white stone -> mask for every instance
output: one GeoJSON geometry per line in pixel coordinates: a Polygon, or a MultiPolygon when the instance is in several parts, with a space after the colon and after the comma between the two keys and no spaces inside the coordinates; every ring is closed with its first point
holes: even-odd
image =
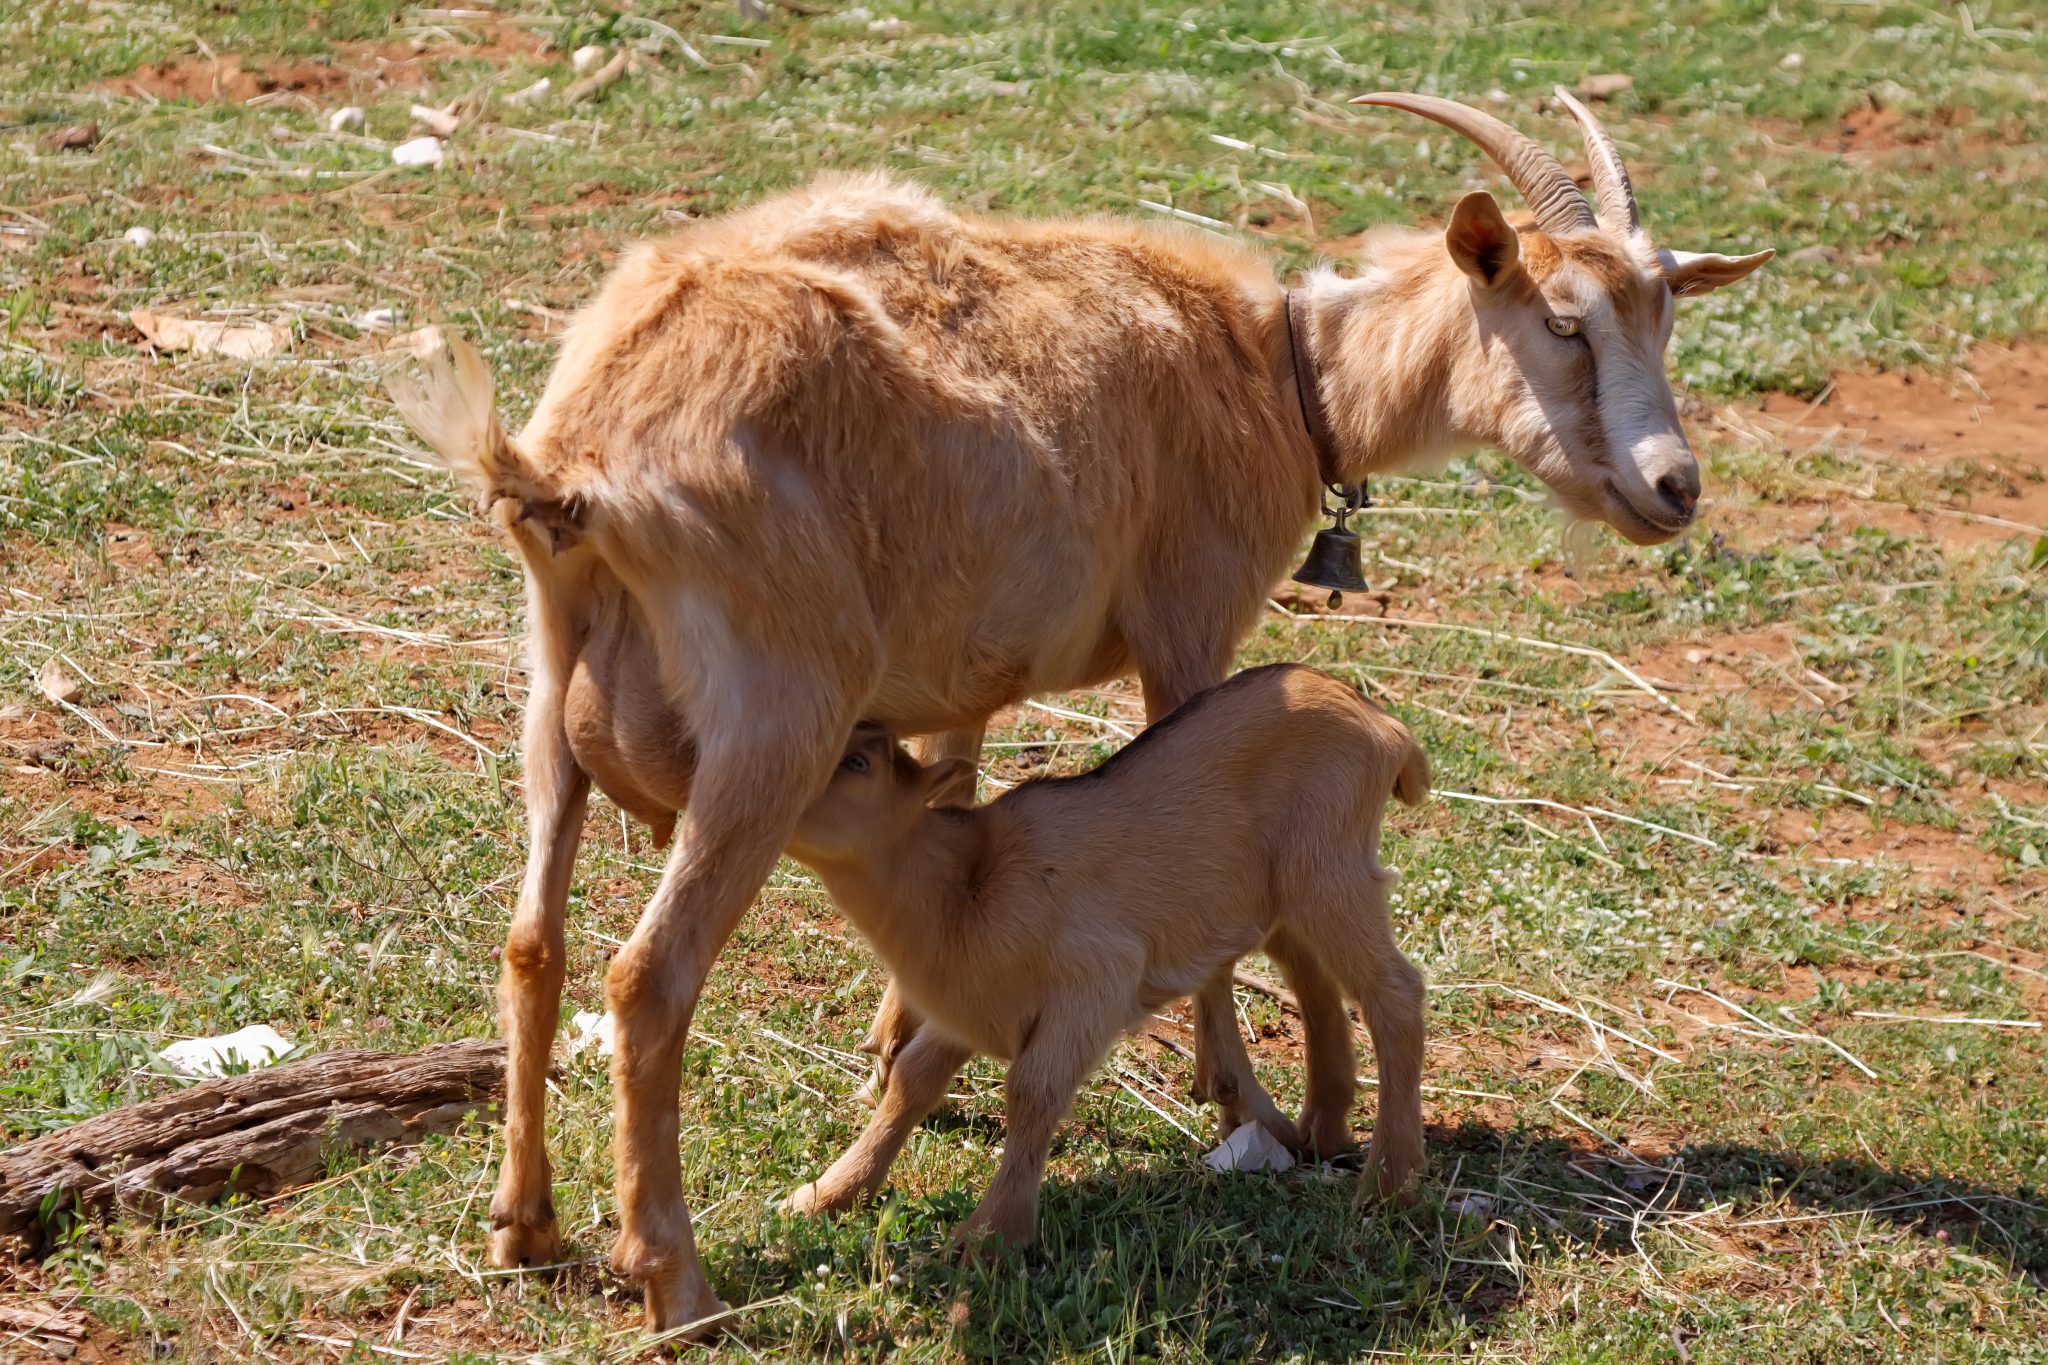
{"type": "Polygon", "coordinates": [[[267,1066],[291,1050],[292,1043],[268,1025],[256,1024],[225,1035],[184,1040],[168,1046],[156,1055],[176,1073],[190,1077],[217,1077],[227,1074],[230,1066],[239,1062],[251,1069],[267,1066]]]}
{"type": "Polygon", "coordinates": [[[125,231],[122,238],[124,242],[139,249],[149,247],[158,235],[150,228],[138,225],[125,231]]]}
{"type": "Polygon", "coordinates": [[[552,88],[551,78],[543,77],[529,86],[505,96],[503,101],[507,104],[521,107],[537,103],[546,98],[552,88]]]}
{"type": "Polygon", "coordinates": [[[580,1011],[572,1016],[571,1025],[572,1034],[565,1047],[570,1057],[576,1057],[594,1048],[597,1056],[604,1059],[612,1056],[615,1050],[615,1018],[609,1011],[602,1014],[580,1011]]]}
{"type": "Polygon", "coordinates": [[[588,75],[602,66],[607,59],[607,51],[600,45],[586,45],[576,50],[571,57],[572,70],[579,76],[588,75]]]}
{"type": "Polygon", "coordinates": [[[1241,1125],[1220,1145],[1205,1155],[1204,1162],[1219,1172],[1271,1170],[1282,1173],[1296,1164],[1293,1156],[1257,1122],[1241,1125]]]}
{"type": "Polygon", "coordinates": [[[366,120],[366,112],[361,106],[344,106],[331,112],[327,119],[327,127],[330,132],[358,131],[364,127],[366,120]]]}
{"type": "Polygon", "coordinates": [[[438,167],[442,164],[444,156],[442,140],[432,136],[422,136],[399,144],[391,149],[391,160],[398,166],[438,167]]]}

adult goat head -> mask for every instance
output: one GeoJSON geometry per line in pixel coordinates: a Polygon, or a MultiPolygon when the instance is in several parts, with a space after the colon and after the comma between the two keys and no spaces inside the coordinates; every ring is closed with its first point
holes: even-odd
{"type": "Polygon", "coordinates": [[[1589,110],[1560,87],[1556,94],[1582,128],[1598,202],[1596,212],[1558,161],[1530,139],[1484,112],[1436,96],[1374,93],[1351,101],[1406,110],[1447,126],[1474,142],[1499,165],[1530,207],[1531,217],[1511,223],[1490,193],[1472,192],[1458,201],[1443,235],[1403,233],[1384,238],[1357,281],[1319,280],[1339,331],[1322,344],[1335,418],[1365,447],[1498,445],[1549,487],[1571,515],[1605,522],[1639,545],[1667,541],[1691,524],[1700,492],[1698,463],[1681,426],[1663,362],[1677,299],[1734,283],[1772,257],[1770,249],[1737,258],[1659,249],[1642,227],[1630,179],[1614,143],[1589,110]],[[1444,378],[1442,405],[1426,411],[1395,401],[1368,373],[1385,364],[1388,308],[1415,312],[1404,370],[1412,380],[1418,369],[1444,378]],[[1408,431],[1384,430],[1390,415],[1409,415],[1408,431]],[[1355,307],[1344,307],[1347,285],[1356,285],[1355,307]],[[1346,322],[1356,323],[1355,343],[1345,345],[1346,322]]]}

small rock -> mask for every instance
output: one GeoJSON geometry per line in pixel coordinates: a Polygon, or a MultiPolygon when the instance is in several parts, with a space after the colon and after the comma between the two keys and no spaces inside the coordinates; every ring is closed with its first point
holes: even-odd
{"type": "Polygon", "coordinates": [[[28,746],[23,752],[23,756],[34,766],[53,770],[61,766],[64,759],[75,747],[72,741],[59,739],[39,742],[28,746]]]}
{"type": "Polygon", "coordinates": [[[391,157],[394,164],[399,166],[435,168],[443,164],[444,154],[441,138],[432,136],[423,136],[406,141],[392,148],[391,157]]]}
{"type": "Polygon", "coordinates": [[[867,26],[867,31],[872,35],[889,38],[897,37],[908,31],[908,25],[901,18],[887,17],[871,21],[867,26]]]}
{"type": "Polygon", "coordinates": [[[1495,1207],[1495,1201],[1489,1196],[1482,1194],[1472,1194],[1447,1201],[1445,1205],[1446,1211],[1460,1217],[1468,1217],[1481,1220],[1490,1219],[1495,1207]]]}
{"type": "Polygon", "coordinates": [[[65,127],[48,136],[45,144],[55,151],[92,150],[101,138],[101,131],[98,122],[89,122],[65,127]]]}
{"type": "Polygon", "coordinates": [[[380,307],[367,310],[352,319],[352,324],[360,330],[372,332],[381,332],[393,330],[399,322],[399,314],[397,309],[390,307],[380,307]]]}
{"type": "Polygon", "coordinates": [[[57,657],[53,655],[46,662],[38,674],[36,687],[47,698],[61,705],[74,701],[80,693],[80,684],[63,666],[57,657]]]}
{"type": "Polygon", "coordinates": [[[329,131],[336,133],[358,131],[364,127],[366,122],[366,112],[362,107],[350,105],[333,110],[327,117],[326,124],[329,131]]]}
{"type": "Polygon", "coordinates": [[[615,1018],[609,1011],[600,1014],[580,1010],[572,1017],[570,1035],[565,1049],[572,1058],[593,1050],[598,1058],[612,1057],[615,1050],[615,1018]]]}
{"type": "Polygon", "coordinates": [[[292,1043],[268,1025],[257,1024],[220,1036],[184,1040],[168,1046],[156,1055],[173,1071],[189,1077],[217,1077],[225,1075],[238,1063],[246,1069],[254,1069],[269,1065],[292,1049],[292,1043]]]}
{"type": "Polygon", "coordinates": [[[581,47],[572,54],[571,61],[572,70],[579,76],[589,75],[603,65],[607,59],[606,50],[601,46],[592,44],[581,47]]]}
{"type": "Polygon", "coordinates": [[[1266,1170],[1284,1172],[1295,1164],[1293,1156],[1259,1124],[1255,1122],[1241,1125],[1224,1142],[1204,1155],[1204,1162],[1218,1172],[1252,1172],[1266,1170]]]}
{"type": "Polygon", "coordinates": [[[150,247],[157,235],[155,231],[145,226],[139,225],[128,229],[123,234],[123,242],[140,249],[150,247]]]}
{"type": "Polygon", "coordinates": [[[414,123],[436,137],[443,139],[452,138],[460,126],[460,119],[449,109],[439,109],[417,104],[410,106],[410,116],[414,123]]]}
{"type": "Polygon", "coordinates": [[[130,823],[148,823],[153,821],[153,816],[149,811],[138,808],[125,808],[119,812],[119,818],[130,823]]]}
{"type": "Polygon", "coordinates": [[[1789,52],[1780,59],[1779,64],[1780,68],[1789,71],[1795,71],[1803,67],[1804,61],[1803,54],[1798,52],[1789,52]]]}
{"type": "Polygon", "coordinates": [[[1579,97],[1590,100],[1607,100],[1630,89],[1634,83],[1631,75],[1620,73],[1606,73],[1586,76],[1579,84],[1576,91],[1579,97]]]}
{"type": "Polygon", "coordinates": [[[520,107],[536,104],[545,99],[552,89],[551,78],[543,77],[529,86],[505,96],[503,101],[507,104],[520,107]]]}

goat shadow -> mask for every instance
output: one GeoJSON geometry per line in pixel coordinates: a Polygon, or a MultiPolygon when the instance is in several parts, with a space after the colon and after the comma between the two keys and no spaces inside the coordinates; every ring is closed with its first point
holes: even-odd
{"type": "MultiPolygon", "coordinates": [[[[1118,1168],[1075,1182],[1051,1179],[1043,1192],[1040,1245],[985,1268],[963,1268],[947,1254],[946,1231],[969,1212],[980,1190],[958,1187],[925,1195],[891,1194],[887,1216],[870,1206],[838,1220],[787,1219],[758,1244],[731,1246],[715,1276],[752,1300],[793,1290],[844,1245],[847,1231],[866,1249],[885,1216],[893,1294],[922,1305],[952,1297],[953,1348],[973,1359],[1044,1359],[1119,1340],[1139,1356],[1340,1359],[1461,1337],[1482,1337],[1523,1298],[1529,1269],[1566,1255],[1631,1254],[1644,1228],[1674,1226],[1718,1206],[1784,1201],[1803,1219],[1869,1215],[1911,1235],[1966,1248],[2015,1277],[2048,1289],[2048,1208],[2031,1188],[2002,1190],[1937,1174],[1730,1143],[1695,1144],[1640,1164],[1558,1136],[1473,1125],[1429,1130],[1430,1169],[1415,1204],[1390,1210],[1356,1204],[1358,1153],[1284,1174],[1218,1175],[1191,1166],[1184,1151],[1132,1149],[1118,1168]]],[[[1738,1213],[1713,1233],[1768,1241],[1775,1217],[1738,1213]]],[[[999,1129],[940,1113],[932,1123],[1000,1143],[999,1129]]]]}

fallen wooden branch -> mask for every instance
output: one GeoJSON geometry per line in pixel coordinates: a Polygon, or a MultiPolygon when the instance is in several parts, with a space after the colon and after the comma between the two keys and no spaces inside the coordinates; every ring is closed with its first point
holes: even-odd
{"type": "Polygon", "coordinates": [[[1271,998],[1285,1009],[1298,1015],[1301,1011],[1298,1000],[1293,994],[1278,984],[1239,968],[1233,972],[1233,981],[1238,985],[1271,998]]]}
{"type": "Polygon", "coordinates": [[[49,1231],[46,1209],[94,1214],[115,1205],[157,1212],[170,1203],[203,1203],[230,1193],[258,1197],[320,1179],[332,1152],[414,1142],[431,1133],[449,1132],[502,1095],[505,1059],[503,1042],[474,1040],[439,1045],[414,1054],[351,1050],[319,1055],[273,1068],[207,1081],[155,1100],[119,1108],[0,1153],[0,1247],[23,1256],[43,1251],[49,1231]]]}

